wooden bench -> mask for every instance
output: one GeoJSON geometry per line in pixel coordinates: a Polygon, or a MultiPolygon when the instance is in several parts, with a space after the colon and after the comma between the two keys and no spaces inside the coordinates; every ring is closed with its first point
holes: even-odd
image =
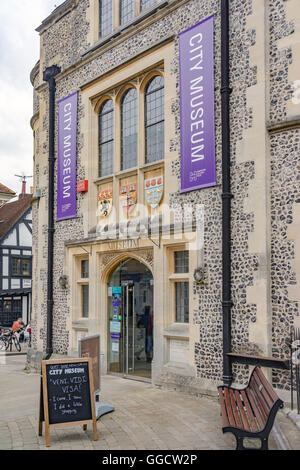
{"type": "Polygon", "coordinates": [[[252,373],[248,385],[243,389],[238,389],[222,385],[218,387],[222,418],[222,427],[223,433],[232,432],[236,438],[237,445],[236,450],[245,450],[243,443],[244,438],[253,438],[261,440],[261,450],[268,450],[268,439],[278,410],[283,407],[283,401],[281,401],[270,384],[267,380],[259,366],[256,366],[252,373]]]}

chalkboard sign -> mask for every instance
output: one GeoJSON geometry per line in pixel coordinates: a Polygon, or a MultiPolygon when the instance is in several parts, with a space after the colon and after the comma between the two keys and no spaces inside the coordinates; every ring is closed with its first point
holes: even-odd
{"type": "Polygon", "coordinates": [[[94,389],[92,367],[92,359],[88,358],[82,358],[80,359],[42,361],[42,377],[40,407],[40,413],[39,434],[42,435],[42,428],[41,423],[45,420],[46,440],[46,445],[50,446],[50,435],[49,428],[56,426],[70,426],[76,424],[84,425],[85,430],[87,424],[92,423],[94,431],[94,439],[97,440],[97,432],[94,397],[94,389]]]}

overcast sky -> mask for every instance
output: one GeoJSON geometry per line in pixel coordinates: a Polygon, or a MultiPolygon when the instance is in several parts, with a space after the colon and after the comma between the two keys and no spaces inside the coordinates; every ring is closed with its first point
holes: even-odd
{"type": "MultiPolygon", "coordinates": [[[[48,15],[54,10],[55,6],[59,6],[65,0],[2,0],[0,18],[0,147],[0,182],[19,194],[21,190],[21,184],[18,178],[13,175],[18,174],[32,175],[33,137],[30,122],[33,112],[32,86],[30,80],[30,73],[39,58],[39,35],[35,30],[48,15]]],[[[32,179],[28,179],[27,192],[32,184],[32,179]]]]}

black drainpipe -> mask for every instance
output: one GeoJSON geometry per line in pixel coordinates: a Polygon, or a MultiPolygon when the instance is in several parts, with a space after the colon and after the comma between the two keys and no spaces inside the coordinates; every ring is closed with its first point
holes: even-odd
{"type": "Polygon", "coordinates": [[[48,82],[49,88],[49,152],[48,185],[48,261],[47,284],[47,330],[46,353],[45,359],[48,360],[51,356],[53,352],[52,338],[53,336],[53,293],[53,257],[54,235],[55,228],[54,227],[54,176],[55,154],[54,141],[55,143],[55,97],[56,87],[55,76],[60,73],[60,68],[54,65],[45,69],[43,76],[44,81],[48,82]]]}
{"type": "Polygon", "coordinates": [[[231,360],[227,353],[231,352],[231,310],[232,306],[231,291],[231,198],[233,197],[231,193],[230,168],[230,96],[231,90],[229,86],[229,0],[221,0],[221,102],[222,124],[222,227],[222,301],[223,323],[223,381],[225,385],[230,385],[233,379],[232,374],[232,367],[231,360]]]}

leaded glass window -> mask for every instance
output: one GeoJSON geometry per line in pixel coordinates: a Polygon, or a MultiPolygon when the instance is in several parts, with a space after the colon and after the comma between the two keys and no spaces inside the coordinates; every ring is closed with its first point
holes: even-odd
{"type": "Polygon", "coordinates": [[[112,0],[99,0],[99,33],[100,37],[103,37],[107,35],[112,32],[113,20],[112,0]]]}
{"type": "Polygon", "coordinates": [[[27,258],[12,258],[12,268],[11,273],[12,271],[12,276],[19,276],[30,277],[31,275],[31,259],[27,258]]]}
{"type": "Polygon", "coordinates": [[[121,104],[121,170],[125,170],[137,166],[137,145],[138,119],[137,112],[138,114],[137,92],[135,88],[130,88],[125,94],[122,99],[121,104]]]}
{"type": "Polygon", "coordinates": [[[114,143],[114,119],[113,100],[107,100],[102,106],[100,110],[99,117],[99,177],[107,176],[113,173],[113,165],[114,143]]]}
{"type": "Polygon", "coordinates": [[[175,273],[188,273],[189,271],[189,251],[178,251],[174,253],[174,257],[175,273]]]}
{"type": "Polygon", "coordinates": [[[156,76],[149,83],[145,91],[145,129],[146,163],[150,163],[164,158],[164,79],[160,76],[156,76]]]}
{"type": "Polygon", "coordinates": [[[176,322],[181,323],[189,323],[189,283],[187,282],[176,282],[175,285],[175,304],[176,318],[176,322]]]}
{"type": "Polygon", "coordinates": [[[141,11],[142,11],[149,7],[153,4],[156,3],[157,0],[141,0],[141,11]]]}
{"type": "Polygon", "coordinates": [[[81,278],[88,278],[89,276],[89,260],[82,260],[81,263],[81,278]]]}
{"type": "Polygon", "coordinates": [[[82,317],[84,318],[88,318],[89,314],[89,285],[83,285],[81,286],[82,292],[81,306],[82,308],[82,317]]]}
{"type": "Polygon", "coordinates": [[[134,0],[120,0],[120,23],[121,25],[125,24],[133,18],[134,14],[134,0]]]}

